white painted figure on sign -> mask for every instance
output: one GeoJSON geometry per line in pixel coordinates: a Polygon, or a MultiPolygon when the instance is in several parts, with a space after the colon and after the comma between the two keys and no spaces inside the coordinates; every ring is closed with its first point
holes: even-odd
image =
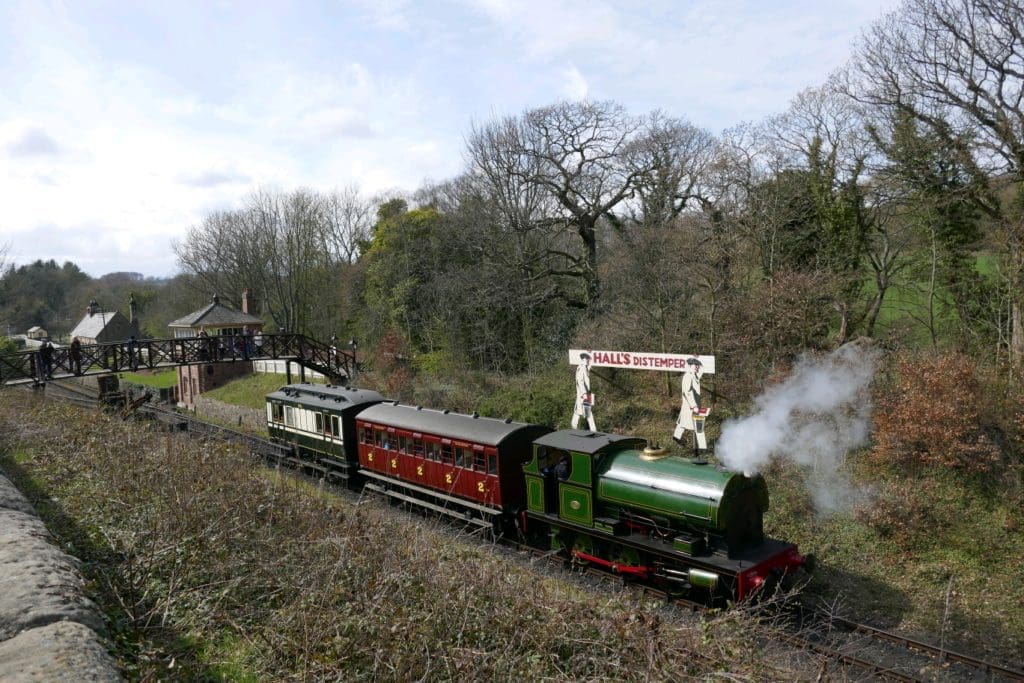
{"type": "Polygon", "coordinates": [[[591,431],[597,431],[592,411],[594,396],[591,390],[589,377],[590,355],[583,352],[580,356],[580,361],[576,371],[576,396],[573,416],[571,422],[572,429],[578,428],[580,417],[585,419],[591,431]]]}
{"type": "Polygon", "coordinates": [[[698,450],[703,450],[707,449],[706,435],[704,431],[704,422],[709,410],[701,407],[701,395],[700,380],[703,373],[702,364],[698,358],[689,358],[687,362],[687,366],[682,376],[682,403],[676,427],[673,436],[674,440],[681,445],[685,445],[682,438],[685,431],[694,431],[698,450]]]}

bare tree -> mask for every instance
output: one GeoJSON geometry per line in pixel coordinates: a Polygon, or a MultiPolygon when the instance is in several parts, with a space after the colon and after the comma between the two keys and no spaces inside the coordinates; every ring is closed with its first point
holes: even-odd
{"type": "Polygon", "coordinates": [[[566,102],[528,111],[519,117],[502,120],[474,129],[469,141],[469,155],[473,167],[487,179],[507,215],[521,225],[535,207],[545,206],[539,195],[523,199],[511,196],[517,187],[545,194],[552,199],[556,210],[541,219],[550,225],[575,234],[583,244],[580,251],[562,250],[563,267],[551,273],[581,279],[584,284],[582,296],[567,298],[569,304],[594,310],[600,298],[600,281],[598,271],[598,226],[602,220],[618,222],[613,210],[632,194],[643,170],[630,163],[630,153],[642,129],[642,121],[628,115],[620,105],[612,102],[566,102]]]}
{"type": "Polygon", "coordinates": [[[810,261],[797,266],[806,271],[808,267],[829,271],[837,288],[832,294],[834,306],[840,317],[836,343],[843,343],[862,319],[867,309],[858,310],[864,272],[864,255],[871,218],[865,210],[862,178],[867,158],[872,149],[858,106],[829,83],[826,87],[806,90],[798,95],[786,112],[769,120],[766,126],[768,136],[772,139],[779,166],[779,177],[786,173],[794,182],[788,183],[789,189],[804,200],[793,207],[805,215],[795,217],[793,225],[803,232],[799,245],[810,261]]]}
{"type": "Polygon", "coordinates": [[[330,220],[326,214],[327,202],[323,196],[307,190],[296,190],[289,193],[260,189],[251,195],[240,210],[213,214],[189,230],[184,241],[173,246],[183,269],[194,276],[199,287],[221,293],[227,302],[237,305],[243,287],[251,287],[279,327],[294,331],[322,333],[331,326],[323,324],[316,308],[318,293],[329,284],[330,268],[335,262],[330,251],[323,247],[332,240],[330,220]]]}
{"type": "Polygon", "coordinates": [[[711,200],[706,189],[703,185],[708,166],[713,161],[716,150],[716,140],[709,132],[680,119],[668,117],[657,110],[646,117],[642,134],[631,147],[629,161],[637,173],[633,220],[650,225],[667,225],[691,205],[706,207],[711,200]]]}
{"type": "MultiPolygon", "coordinates": [[[[909,113],[951,147],[974,141],[964,158],[967,168],[978,184],[999,173],[1016,185],[1016,205],[1024,200],[1024,12],[1018,0],[907,0],[900,9],[872,27],[863,37],[848,75],[846,90],[861,101],[889,111],[909,113]]],[[[1018,219],[1007,217],[997,202],[980,204],[989,215],[1005,222],[1006,276],[1015,300],[1012,306],[1010,356],[1017,366],[1024,360],[1024,242],[1018,219]]]]}
{"type": "Polygon", "coordinates": [[[349,186],[328,194],[324,199],[323,213],[325,222],[326,247],[335,258],[345,263],[354,263],[359,256],[361,245],[366,243],[370,237],[374,218],[374,202],[362,198],[357,187],[349,186]]]}

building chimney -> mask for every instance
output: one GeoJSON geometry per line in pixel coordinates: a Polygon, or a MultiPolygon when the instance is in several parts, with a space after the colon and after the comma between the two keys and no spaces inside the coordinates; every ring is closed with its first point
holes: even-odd
{"type": "Polygon", "coordinates": [[[129,299],[129,323],[135,324],[136,320],[136,304],[133,292],[130,292],[129,299]]]}
{"type": "Polygon", "coordinates": [[[99,312],[99,306],[96,300],[93,299],[87,308],[87,312],[90,317],[99,312]]]}
{"type": "Polygon", "coordinates": [[[251,314],[251,310],[252,305],[250,289],[248,288],[244,288],[242,293],[241,304],[241,312],[247,314],[251,314]]]}

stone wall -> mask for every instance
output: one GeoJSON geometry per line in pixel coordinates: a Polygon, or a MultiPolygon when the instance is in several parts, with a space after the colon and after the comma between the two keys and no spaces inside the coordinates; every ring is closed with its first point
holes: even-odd
{"type": "Polygon", "coordinates": [[[209,419],[225,426],[229,425],[254,431],[265,433],[267,420],[265,410],[250,408],[223,403],[200,395],[196,397],[195,413],[197,417],[209,419]]]}
{"type": "Polygon", "coordinates": [[[77,559],[66,554],[54,545],[48,531],[27,500],[4,476],[0,473],[0,681],[19,683],[31,681],[123,681],[103,642],[104,624],[95,604],[85,597],[77,559]]]}

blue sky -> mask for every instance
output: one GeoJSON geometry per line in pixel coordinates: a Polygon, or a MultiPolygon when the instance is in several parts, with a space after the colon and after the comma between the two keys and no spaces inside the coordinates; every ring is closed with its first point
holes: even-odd
{"type": "Polygon", "coordinates": [[[170,243],[212,210],[234,207],[256,187],[330,189],[354,184],[368,195],[390,189],[415,190],[425,179],[442,180],[462,170],[464,136],[472,123],[567,99],[614,99],[636,114],[657,109],[715,131],[781,112],[800,90],[820,84],[849,57],[851,43],[863,28],[897,5],[896,0],[706,0],[662,2],[462,0],[418,2],[398,0],[318,2],[165,2],[0,0],[0,245],[7,243],[17,264],[43,258],[73,261],[94,277],[110,271],[136,271],[159,277],[177,272],[170,243]]]}

